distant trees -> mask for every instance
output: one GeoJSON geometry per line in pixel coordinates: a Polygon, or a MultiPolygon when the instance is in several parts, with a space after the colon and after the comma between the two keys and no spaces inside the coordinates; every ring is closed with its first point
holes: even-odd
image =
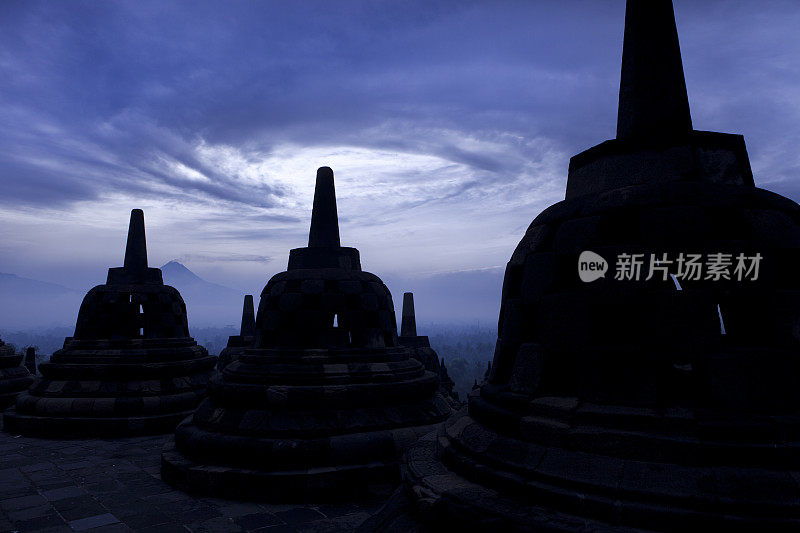
{"type": "Polygon", "coordinates": [[[461,399],[465,401],[467,395],[472,389],[474,382],[482,383],[487,367],[487,363],[493,359],[494,351],[497,335],[495,330],[486,326],[478,325],[447,325],[430,324],[418,326],[419,334],[428,335],[431,345],[440,357],[444,359],[449,374],[455,383],[455,388],[461,399]]]}

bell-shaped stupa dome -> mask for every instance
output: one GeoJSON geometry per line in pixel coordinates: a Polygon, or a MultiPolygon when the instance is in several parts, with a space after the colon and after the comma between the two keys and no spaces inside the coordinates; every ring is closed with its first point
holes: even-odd
{"type": "Polygon", "coordinates": [[[147,267],[147,258],[143,212],[135,208],[131,213],[124,267],[109,269],[107,283],[90,289],[81,304],[74,336],[65,340],[64,347],[39,366],[41,376],[29,390],[17,398],[16,408],[4,414],[4,427],[7,432],[29,435],[59,437],[117,436],[169,432],[195,408],[204,395],[217,358],[211,356],[189,336],[186,308],[178,290],[163,284],[161,270],[147,267]]]}
{"type": "Polygon", "coordinates": [[[450,407],[437,392],[438,379],[398,343],[396,319],[391,294],[379,277],[361,270],[358,250],[340,246],[332,169],[325,167],[318,170],[308,248],[291,249],[288,270],[271,277],[261,295],[253,344],[230,362],[212,383],[209,398],[200,405],[192,417],[176,428],[174,448],[165,449],[162,459],[162,479],[187,490],[235,497],[281,499],[336,498],[377,485],[391,485],[399,482],[399,457],[412,442],[450,415],[450,407]]]}

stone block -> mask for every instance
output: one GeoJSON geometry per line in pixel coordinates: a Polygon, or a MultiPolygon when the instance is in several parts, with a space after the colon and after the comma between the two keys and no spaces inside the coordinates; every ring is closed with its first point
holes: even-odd
{"type": "Polygon", "coordinates": [[[524,394],[532,395],[537,391],[546,367],[547,359],[547,355],[540,345],[533,343],[525,343],[520,346],[514,359],[514,364],[509,383],[512,391],[524,394]]]}

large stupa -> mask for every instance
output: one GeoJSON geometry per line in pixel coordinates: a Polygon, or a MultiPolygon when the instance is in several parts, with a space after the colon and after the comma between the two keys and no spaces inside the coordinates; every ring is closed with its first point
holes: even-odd
{"type": "Polygon", "coordinates": [[[66,338],[64,346],[38,367],[41,375],[30,389],[17,398],[16,407],[4,414],[4,429],[10,433],[50,437],[122,436],[171,432],[180,421],[191,413],[205,394],[216,359],[189,336],[186,308],[178,290],[163,284],[161,269],[148,268],[143,211],[135,209],[131,213],[124,267],[109,269],[107,283],[90,289],[81,304],[74,336],[66,338]]]}
{"type": "Polygon", "coordinates": [[[379,277],[361,270],[359,251],[340,244],[332,169],[325,167],[318,170],[308,247],[290,250],[288,270],[272,277],[261,294],[253,345],[234,359],[211,384],[210,397],[199,406],[192,417],[176,428],[174,445],[168,445],[162,457],[162,479],[186,490],[216,495],[275,500],[337,499],[379,486],[385,488],[399,482],[399,459],[403,451],[452,412],[437,390],[439,380],[398,343],[396,318],[391,294],[379,277]]]}
{"type": "Polygon", "coordinates": [[[17,354],[13,347],[6,344],[0,338],[0,409],[3,409],[13,404],[17,396],[26,389],[33,383],[34,379],[27,367],[22,365],[23,355],[17,354]]]}
{"type": "Polygon", "coordinates": [[[565,200],[546,209],[532,223],[506,266],[497,346],[489,380],[470,395],[468,408],[451,418],[439,435],[431,434],[408,452],[403,492],[365,527],[382,531],[444,530],[547,531],[799,531],[800,523],[800,281],[796,269],[800,255],[800,206],[791,200],[755,187],[743,136],[693,130],[671,0],[627,0],[617,136],[571,158],[565,200]]]}

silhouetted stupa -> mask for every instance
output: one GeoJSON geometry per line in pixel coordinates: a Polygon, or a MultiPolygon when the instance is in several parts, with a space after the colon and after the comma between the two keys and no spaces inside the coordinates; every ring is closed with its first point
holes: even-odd
{"type": "Polygon", "coordinates": [[[255,315],[253,297],[252,295],[245,295],[244,299],[240,331],[240,335],[230,336],[226,347],[220,354],[218,360],[218,367],[220,371],[245,350],[244,349],[251,346],[253,342],[255,334],[255,315]]]}
{"type": "Polygon", "coordinates": [[[131,215],[124,267],[109,269],[107,283],[90,289],[81,304],[74,336],[66,338],[64,346],[38,367],[41,375],[28,391],[17,398],[16,407],[4,414],[4,430],[17,434],[60,437],[118,436],[168,432],[193,411],[206,392],[207,384],[217,360],[189,336],[185,304],[177,290],[163,284],[161,270],[147,267],[146,243],[143,212],[135,208],[131,215]]]}
{"type": "Polygon", "coordinates": [[[27,367],[22,365],[23,355],[17,354],[12,346],[6,345],[0,338],[0,409],[3,409],[13,404],[17,396],[26,389],[34,380],[27,367]]]}
{"type": "Polygon", "coordinates": [[[24,357],[23,364],[28,370],[31,375],[35,376],[37,372],[36,369],[36,351],[34,347],[28,347],[24,357]]]}
{"type": "Polygon", "coordinates": [[[450,402],[452,407],[456,408],[459,406],[458,393],[453,391],[455,384],[449,376],[445,366],[431,346],[428,336],[417,336],[417,332],[413,293],[404,293],[401,321],[401,331],[398,342],[412,351],[412,356],[419,360],[427,370],[439,376],[439,393],[450,402]]]}
{"type": "Polygon", "coordinates": [[[308,247],[291,250],[287,271],[274,275],[261,293],[254,345],[232,361],[212,383],[209,399],[202,403],[191,418],[176,428],[174,448],[166,449],[162,457],[162,479],[187,490],[247,498],[289,499],[336,498],[371,487],[399,482],[399,457],[406,448],[452,412],[437,390],[438,379],[398,343],[396,319],[391,294],[379,277],[361,270],[358,250],[340,246],[332,169],[325,167],[318,170],[308,247]]]}
{"type": "MultiPolygon", "coordinates": [[[[800,339],[800,280],[796,268],[800,254],[800,205],[754,185],[743,136],[692,130],[671,0],[627,0],[617,137],[571,158],[566,198],[535,218],[508,264],[504,281],[497,347],[489,381],[469,395],[469,407],[453,417],[439,435],[429,435],[409,451],[403,491],[417,517],[432,528],[508,531],[598,530],[777,531],[800,529],[800,339]],[[588,250],[600,255],[609,265],[605,277],[585,282],[578,277],[579,255],[588,250]],[[627,275],[633,254],[643,254],[641,278],[627,275]],[[688,254],[701,254],[702,275],[689,274],[688,254]],[[746,259],[746,277],[736,272],[740,253],[746,259]],[[718,275],[727,260],[729,279],[718,275]]],[[[419,530],[420,524],[398,510],[397,499],[367,525],[373,530],[419,530]]]]}

